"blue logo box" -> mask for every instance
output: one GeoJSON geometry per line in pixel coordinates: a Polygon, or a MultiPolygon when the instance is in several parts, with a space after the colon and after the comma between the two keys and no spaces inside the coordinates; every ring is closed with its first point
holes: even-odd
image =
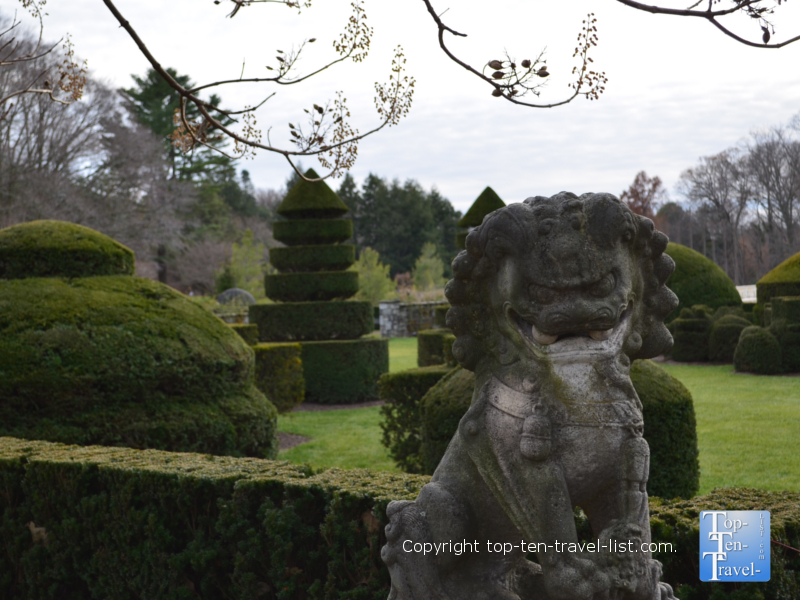
{"type": "Polygon", "coordinates": [[[770,513],[766,511],[703,511],[700,515],[700,580],[706,582],[710,581],[729,582],[761,582],[770,580],[770,513]]]}

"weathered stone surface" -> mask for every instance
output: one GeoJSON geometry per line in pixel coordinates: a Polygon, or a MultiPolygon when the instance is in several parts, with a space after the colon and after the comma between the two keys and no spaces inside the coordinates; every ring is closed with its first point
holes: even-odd
{"type": "Polygon", "coordinates": [[[445,288],[452,307],[446,321],[457,337],[452,353],[464,367],[476,373],[473,400],[432,479],[414,502],[392,502],[388,508],[387,544],[381,552],[392,577],[392,600],[500,598],[542,600],[664,600],[675,598],[669,586],[659,582],[662,567],[641,544],[651,541],[646,486],[649,469],[649,448],[643,437],[642,407],[629,377],[631,359],[658,356],[673,342],[662,321],[677,305],[677,298],[664,284],[675,265],[664,253],[668,238],[610,194],[574,194],[563,192],[550,198],[536,197],[497,211],[467,236],[466,248],[453,262],[454,279],[445,288]],[[601,548],[578,550],[573,508],[583,507],[601,548]],[[453,544],[465,541],[472,545],[459,553],[453,544]],[[524,557],[533,550],[539,564],[524,557]]]}

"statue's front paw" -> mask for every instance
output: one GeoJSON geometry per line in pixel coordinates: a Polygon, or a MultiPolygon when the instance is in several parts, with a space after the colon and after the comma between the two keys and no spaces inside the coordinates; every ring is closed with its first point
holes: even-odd
{"type": "Polygon", "coordinates": [[[566,555],[564,559],[552,568],[547,570],[545,574],[545,584],[550,600],[598,600],[606,597],[610,586],[609,580],[605,573],[596,566],[593,561],[573,555],[566,555]]]}

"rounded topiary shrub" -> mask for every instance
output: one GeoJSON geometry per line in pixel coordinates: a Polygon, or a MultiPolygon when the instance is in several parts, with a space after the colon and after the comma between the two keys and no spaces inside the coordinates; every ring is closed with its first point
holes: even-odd
{"type": "Polygon", "coordinates": [[[89,228],[77,224],[53,220],[39,220],[20,224],[0,230],[0,279],[18,279],[40,277],[84,277],[104,275],[133,275],[135,260],[133,251],[107,236],[89,228]]]}
{"type": "Polygon", "coordinates": [[[670,330],[673,336],[674,342],[670,352],[670,358],[679,362],[706,362],[709,358],[709,342],[713,321],[709,314],[710,310],[707,306],[700,305],[682,309],[679,317],[670,323],[670,330]]]}
{"type": "Polygon", "coordinates": [[[253,385],[254,352],[231,327],[181,294],[161,283],[130,276],[104,276],[68,279],[41,277],[0,282],[0,435],[69,443],[113,445],[218,454],[272,457],[277,456],[276,409],[253,385]]]}
{"type": "MultiPolygon", "coordinates": [[[[699,483],[699,470],[695,415],[691,394],[678,380],[650,361],[635,361],[631,369],[631,379],[642,402],[645,426],[644,436],[650,447],[651,455],[648,494],[666,497],[691,497],[696,493],[699,483]]],[[[432,474],[439,463],[464,414],[470,406],[475,381],[474,374],[458,366],[430,389],[420,402],[421,438],[419,463],[425,473],[432,474]]]]}
{"type": "Polygon", "coordinates": [[[674,243],[669,243],[665,251],[675,262],[675,270],[665,284],[679,297],[678,307],[666,318],[667,322],[679,315],[682,309],[696,305],[705,305],[713,309],[723,306],[741,306],[741,298],[733,282],[723,270],[712,261],[701,254],[685,246],[674,243]]]}
{"type": "Polygon", "coordinates": [[[751,326],[742,330],[734,356],[734,367],[736,371],[764,374],[775,374],[781,372],[782,354],[780,345],[775,336],[766,329],[756,326],[751,326]]]}
{"type": "Polygon", "coordinates": [[[710,361],[717,362],[732,363],[736,347],[738,343],[740,335],[743,329],[752,326],[752,322],[747,319],[737,316],[733,314],[729,314],[714,321],[709,338],[708,356],[710,361]]]}
{"type": "Polygon", "coordinates": [[[784,296],[800,296],[800,252],[790,257],[778,265],[761,278],[756,284],[757,292],[757,301],[760,306],[770,302],[772,298],[784,296]]]}
{"type": "Polygon", "coordinates": [[[699,488],[699,467],[695,412],[691,394],[682,383],[650,360],[638,360],[633,363],[629,374],[643,406],[644,436],[650,448],[650,472],[647,489],[649,495],[670,498],[678,497],[689,498],[695,495],[699,488]]]}

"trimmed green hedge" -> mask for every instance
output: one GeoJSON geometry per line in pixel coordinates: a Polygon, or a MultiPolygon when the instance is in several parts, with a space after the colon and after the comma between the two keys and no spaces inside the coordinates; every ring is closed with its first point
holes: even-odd
{"type": "Polygon", "coordinates": [[[281,302],[300,302],[321,301],[350,298],[357,293],[359,288],[357,271],[335,271],[333,272],[296,273],[286,273],[269,275],[265,275],[265,292],[270,299],[281,302]]]}
{"type": "Polygon", "coordinates": [[[781,372],[782,353],[780,344],[776,338],[769,330],[756,326],[751,326],[742,330],[734,356],[734,367],[736,371],[752,372],[762,374],[776,374],[781,372]]]}
{"type": "Polygon", "coordinates": [[[253,385],[254,353],[231,327],[172,288],[151,280],[128,276],[105,276],[66,280],[57,278],[20,279],[0,282],[0,435],[82,444],[99,444],[238,455],[269,457],[277,455],[276,409],[253,385]]]}
{"type": "Polygon", "coordinates": [[[684,385],[650,360],[637,360],[632,363],[630,374],[631,379],[643,406],[644,436],[650,448],[650,474],[646,489],[650,495],[668,498],[677,497],[689,498],[695,495],[699,488],[700,469],[699,464],[695,413],[691,394],[684,385]]]}
{"type": "Polygon", "coordinates": [[[273,235],[275,239],[289,246],[336,244],[350,239],[353,235],[353,225],[351,220],[339,219],[303,219],[305,220],[281,221],[273,221],[273,235]]]}
{"type": "Polygon", "coordinates": [[[771,300],[771,314],[772,320],[783,320],[789,323],[800,323],[800,296],[792,297],[773,297],[771,300]]]}
{"type": "Polygon", "coordinates": [[[350,339],[356,339],[371,332],[374,326],[372,305],[368,302],[360,301],[322,301],[320,302],[308,302],[252,305],[249,310],[249,319],[258,325],[260,337],[262,342],[350,339]]]}
{"type": "Polygon", "coordinates": [[[372,401],[378,399],[378,381],[381,375],[389,371],[388,339],[370,338],[352,340],[305,341],[301,343],[307,402],[328,404],[353,403],[372,401]]]}
{"type": "MultiPolygon", "coordinates": [[[[647,488],[649,493],[666,497],[693,496],[699,487],[699,470],[695,415],[691,394],[681,383],[651,361],[635,361],[631,369],[631,379],[643,405],[645,428],[644,436],[650,446],[651,456],[651,475],[647,488]]],[[[432,474],[442,457],[463,415],[471,404],[474,385],[474,374],[459,367],[451,371],[431,388],[418,404],[419,418],[421,425],[419,463],[424,473],[432,474]]],[[[404,408],[406,422],[413,422],[416,417],[410,412],[413,408],[408,401],[404,408]]],[[[414,457],[407,457],[406,463],[416,464],[414,457]]]]}
{"type": "Polygon", "coordinates": [[[39,220],[20,224],[0,230],[0,279],[17,279],[47,277],[73,278],[109,275],[133,275],[135,263],[133,251],[104,234],[77,224],[53,220],[39,220]]]}
{"type": "Polygon", "coordinates": [[[456,338],[449,329],[429,329],[417,331],[418,359],[418,366],[422,367],[445,364],[452,361],[452,354],[450,350],[456,338]]]}
{"type": "Polygon", "coordinates": [[[350,267],[356,261],[355,246],[347,244],[330,244],[328,245],[296,246],[270,249],[270,262],[280,273],[299,272],[332,271],[342,271],[350,267]]]}
{"type": "Polygon", "coordinates": [[[800,252],[788,258],[770,271],[765,275],[756,283],[757,291],[757,304],[762,305],[768,303],[775,297],[786,296],[800,296],[800,252]]]}
{"type": "Polygon", "coordinates": [[[301,357],[301,348],[299,343],[276,343],[270,344],[265,343],[254,345],[253,349],[255,353],[255,384],[276,407],[279,412],[288,412],[303,402],[305,398],[305,385],[303,365],[301,357]]]}
{"type": "Polygon", "coordinates": [[[492,188],[487,186],[480,194],[457,224],[460,227],[476,227],[482,224],[484,217],[490,213],[506,206],[502,200],[492,188]]]}
{"type": "Polygon", "coordinates": [[[259,339],[258,326],[255,324],[228,324],[248,345],[254,345],[258,343],[259,339]]]}
{"type": "Polygon", "coordinates": [[[456,233],[456,247],[460,249],[466,249],[466,238],[469,233],[468,231],[460,231],[456,233]]]}
{"type": "MultiPolygon", "coordinates": [[[[0,437],[0,598],[19,600],[69,600],[153,598],[254,599],[385,600],[389,591],[389,573],[380,558],[380,548],[385,544],[386,506],[391,500],[414,500],[429,478],[421,476],[332,469],[313,476],[305,467],[283,462],[100,447],[77,447],[0,437]]],[[[800,596],[800,554],[773,544],[770,582],[751,584],[699,583],[699,513],[704,510],[768,510],[771,514],[771,539],[792,547],[800,547],[800,494],[741,489],[723,489],[691,500],[666,501],[650,496],[652,542],[672,543],[674,551],[654,555],[664,566],[664,580],[676,588],[680,598],[695,600],[794,600],[800,596]]],[[[576,513],[578,530],[591,537],[584,514],[576,513]]]]}
{"type": "Polygon", "coordinates": [[[738,306],[742,304],[740,296],[733,282],[722,269],[712,261],[701,254],[685,246],[670,242],[664,252],[675,260],[676,268],[665,284],[679,297],[679,303],[676,309],[666,318],[668,322],[680,314],[682,309],[696,305],[705,305],[715,309],[721,306],[738,306]]]}
{"type": "Polygon", "coordinates": [[[435,307],[434,312],[434,328],[447,328],[446,319],[447,313],[451,307],[450,305],[444,305],[435,307]]]}
{"type": "Polygon", "coordinates": [[[383,419],[380,425],[383,432],[382,443],[388,450],[391,457],[404,472],[411,473],[423,473],[420,451],[421,437],[421,418],[419,408],[420,401],[435,384],[452,370],[453,366],[437,365],[381,375],[379,382],[379,397],[385,404],[380,408],[383,419]]]}
{"type": "Polygon", "coordinates": [[[427,392],[420,401],[419,406],[421,427],[420,460],[424,473],[430,474],[434,472],[458,427],[460,420],[471,404],[474,388],[474,373],[459,366],[452,370],[427,392]]]}
{"type": "Polygon", "coordinates": [[[674,343],[670,353],[672,359],[679,362],[704,362],[709,360],[709,343],[713,321],[710,315],[710,309],[702,304],[688,308],[682,309],[679,317],[670,322],[670,329],[673,335],[674,343]]]}
{"type": "MultiPolygon", "coordinates": [[[[340,217],[349,211],[348,207],[330,187],[323,181],[311,183],[301,178],[289,191],[277,209],[278,214],[289,219],[315,219],[340,217]]],[[[304,175],[310,179],[319,179],[319,175],[312,169],[308,169],[304,175]]]]}
{"type": "Polygon", "coordinates": [[[741,331],[747,327],[752,326],[752,322],[747,319],[731,314],[730,314],[714,320],[710,333],[708,357],[710,361],[719,362],[732,363],[734,355],[741,331]]]}

